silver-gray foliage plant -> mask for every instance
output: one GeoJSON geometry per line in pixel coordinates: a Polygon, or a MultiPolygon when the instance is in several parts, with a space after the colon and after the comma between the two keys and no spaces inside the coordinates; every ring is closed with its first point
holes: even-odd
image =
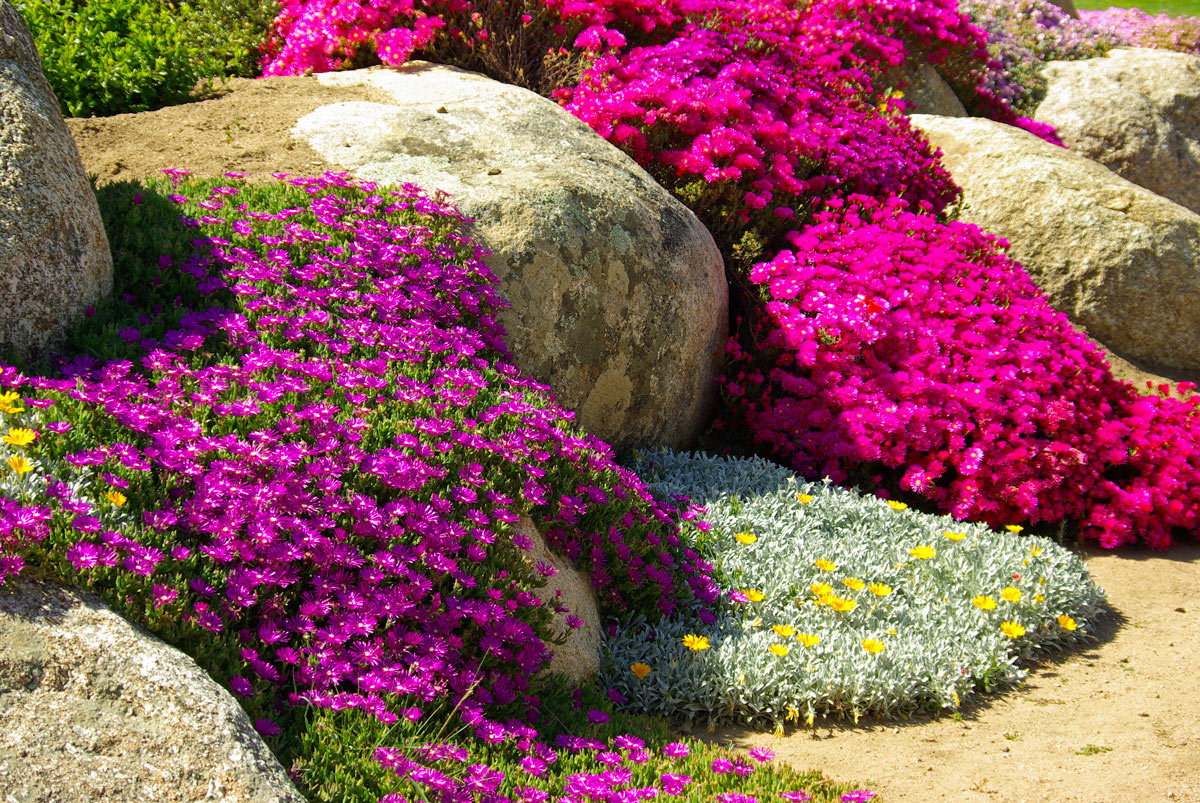
{"type": "Polygon", "coordinates": [[[638,454],[636,469],[658,499],[685,496],[706,507],[707,531],[693,522],[684,528],[692,546],[717,567],[716,577],[724,592],[715,623],[704,624],[691,615],[677,615],[652,625],[638,618],[607,640],[602,681],[625,696],[633,709],[694,719],[774,726],[823,714],[836,716],[885,715],[956,707],[972,692],[1015,683],[1026,674],[1021,662],[1090,640],[1105,598],[1081,559],[1049,539],[1006,532],[919,512],[826,483],[808,483],[766,460],[727,458],[665,450],[638,454]],[[686,635],[706,637],[710,647],[694,651],[683,643],[686,635]],[[804,634],[820,639],[809,647],[798,640],[804,634]]]}

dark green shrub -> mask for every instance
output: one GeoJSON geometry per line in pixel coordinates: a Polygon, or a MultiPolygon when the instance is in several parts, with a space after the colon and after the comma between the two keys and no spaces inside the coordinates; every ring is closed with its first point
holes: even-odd
{"type": "Polygon", "coordinates": [[[262,73],[259,67],[260,46],[279,11],[279,0],[194,0],[182,5],[182,26],[188,40],[194,47],[220,63],[223,76],[256,77],[262,73]]]}
{"type": "Polygon", "coordinates": [[[223,64],[189,39],[182,15],[166,4],[136,0],[16,0],[15,4],[31,30],[42,61],[43,71],[57,96],[64,114],[71,117],[98,116],[149,110],[186,101],[199,81],[222,73],[223,64]]]}

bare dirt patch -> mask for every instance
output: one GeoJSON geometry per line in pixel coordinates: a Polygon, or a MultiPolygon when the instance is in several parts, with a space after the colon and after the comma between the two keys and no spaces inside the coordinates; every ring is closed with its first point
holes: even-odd
{"type": "Polygon", "coordinates": [[[799,768],[818,768],[830,777],[869,784],[881,803],[1148,803],[1152,801],[1200,801],[1200,718],[1194,701],[1200,657],[1200,546],[1186,545],[1161,554],[1147,551],[1089,552],[1086,561],[1095,580],[1107,591],[1112,609],[1093,648],[1032,669],[1022,689],[986,696],[960,712],[960,718],[923,716],[906,721],[862,720],[859,725],[831,724],[800,730],[781,738],[730,728],[709,736],[744,746],[765,745],[799,768]]]}
{"type": "Polygon", "coordinates": [[[185,168],[200,176],[217,176],[228,171],[247,173],[251,179],[266,179],[274,172],[308,177],[321,174],[329,167],[309,146],[292,140],[290,130],[302,116],[325,104],[353,100],[389,103],[389,97],[365,87],[327,87],[313,77],[287,77],[260,79],[233,79],[213,98],[149,112],[108,117],[67,119],[67,124],[79,148],[85,169],[102,183],[148,177],[165,168],[185,168]]]}

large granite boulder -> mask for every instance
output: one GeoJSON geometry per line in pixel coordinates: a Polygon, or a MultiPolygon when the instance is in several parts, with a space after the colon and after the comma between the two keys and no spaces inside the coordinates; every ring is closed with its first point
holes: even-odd
{"type": "Polygon", "coordinates": [[[555,103],[526,90],[453,68],[416,63],[397,70],[366,70],[320,75],[324,85],[370,86],[392,98],[388,103],[353,101],[329,104],[301,117],[292,132],[328,163],[364,179],[399,185],[407,182],[448,192],[453,202],[474,221],[472,236],[493,254],[488,259],[513,307],[500,316],[518,367],[552,387],[563,407],[576,411],[582,427],[617,447],[653,444],[683,446],[701,432],[715,398],[714,373],[727,328],[727,290],[721,257],[709,233],[695,216],[629,158],[555,103]]]}
{"type": "Polygon", "coordinates": [[[1080,154],[1051,145],[1024,131],[982,118],[956,119],[917,115],[911,119],[943,153],[943,163],[964,192],[961,218],[1010,241],[1010,254],[1022,263],[1053,304],[1096,339],[1119,354],[1150,369],[1200,371],[1200,215],[1128,181],[1080,154]]]}
{"type": "Polygon", "coordinates": [[[1047,94],[1033,116],[1054,126],[1067,147],[1102,164],[1127,179],[1200,213],[1200,57],[1171,51],[1143,48],[1113,49],[1107,57],[1076,61],[1050,61],[1046,66],[1047,94]]]}
{"type": "Polygon", "coordinates": [[[303,803],[303,799],[234,699],[184,654],[137,629],[88,594],[11,578],[0,590],[0,791],[4,800],[25,803],[160,801],[166,803],[202,800],[229,803],[303,803]]]}
{"type": "Polygon", "coordinates": [[[57,100],[42,72],[40,60],[25,22],[8,0],[0,0],[0,350],[13,349],[26,360],[46,356],[62,339],[68,327],[82,319],[85,308],[112,290],[112,259],[97,204],[74,141],[64,123],[57,100]]]}

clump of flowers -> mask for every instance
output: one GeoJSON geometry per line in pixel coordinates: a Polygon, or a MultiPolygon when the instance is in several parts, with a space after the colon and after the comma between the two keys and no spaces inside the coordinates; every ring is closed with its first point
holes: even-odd
{"type": "Polygon", "coordinates": [[[1136,47],[1159,48],[1200,55],[1200,16],[1173,16],[1166,14],[1151,15],[1137,8],[1111,7],[1105,10],[1080,10],[1080,19],[1092,27],[1106,32],[1124,44],[1136,47]]]}
{"type": "Polygon", "coordinates": [[[987,32],[987,47],[990,58],[981,83],[983,89],[1021,114],[1031,115],[1044,96],[1047,84],[1041,74],[1042,65],[1048,60],[1078,60],[1102,55],[1121,41],[1116,36],[1085,20],[1072,17],[1048,0],[974,0],[961,6],[974,23],[987,32]]]}
{"type": "Polygon", "coordinates": [[[1145,397],[1112,376],[1101,352],[1052,307],[1021,267],[1002,254],[1000,243],[970,224],[944,223],[896,198],[885,202],[857,195],[844,202],[833,198],[810,226],[789,236],[792,247],[750,271],[769,298],[750,347],[732,338],[724,386],[740,420],[746,422],[757,447],[775,455],[806,476],[879,483],[887,474],[900,490],[921,496],[958,518],[984,521],[995,526],[1019,522],[1076,522],[1082,535],[1111,547],[1141,539],[1156,548],[1169,547],[1176,531],[1193,532],[1200,517],[1200,452],[1193,385],[1181,383],[1176,396],[1145,397]]]}
{"type": "Polygon", "coordinates": [[[240,698],[268,736],[305,708],[358,712],[384,724],[419,719],[444,703],[485,744],[525,739],[524,714],[539,707],[529,681],[548,659],[550,605],[533,593],[554,570],[524,557],[534,545],[517,525],[523,515],[534,518],[550,543],[588,569],[601,601],[663,614],[716,597],[707,566],[633,474],[613,463],[610,447],[578,432],[545,390],[509,365],[495,311],[503,302],[475,244],[458,234],[461,215],[412,187],[388,192],[332,174],[320,179],[294,179],[283,190],[244,187],[238,180],[183,183],[168,191],[195,235],[190,253],[164,255],[154,272],[109,309],[133,306],[144,312],[125,328],[93,320],[96,348],[135,359],[78,357],[63,365],[64,378],[26,377],[10,366],[0,369],[3,466],[0,472],[0,581],[35,561],[43,574],[93,586],[126,614],[191,652],[240,698]],[[190,284],[196,305],[186,309],[170,302],[176,288],[190,284]]]}
{"type": "MultiPolygon", "coordinates": [[[[747,4],[713,2],[694,4],[705,9],[704,21],[688,24],[671,42],[598,57],[577,87],[559,92],[569,110],[628,153],[699,213],[720,243],[739,243],[743,237],[766,245],[807,215],[815,199],[832,190],[896,196],[927,202],[940,211],[959,193],[922,135],[910,127],[906,117],[877,106],[870,77],[887,59],[896,64],[904,58],[903,42],[876,32],[875,17],[843,19],[843,6],[831,2],[810,4],[802,12],[784,2],[747,4]]],[[[939,29],[946,40],[956,44],[955,29],[939,29]]],[[[894,21],[916,26],[917,19],[909,15],[894,21]]]]}
{"type": "Polygon", "coordinates": [[[638,711],[771,726],[802,720],[811,725],[818,714],[852,717],[954,708],[975,691],[1013,683],[1023,676],[1021,661],[1083,643],[1101,613],[1103,598],[1081,559],[1046,538],[1022,536],[886,505],[884,501],[825,483],[807,484],[785,469],[761,459],[723,458],[665,450],[639,454],[635,468],[661,499],[685,497],[703,509],[709,531],[684,527],[696,548],[716,566],[724,594],[718,619],[702,629],[684,614],[624,626],[606,642],[607,660],[603,677],[638,711]],[[656,682],[644,682],[628,669],[635,661],[650,669],[656,682]],[[751,544],[738,543],[727,534],[749,529],[760,536],[751,544]],[[710,645],[703,653],[689,653],[686,640],[704,636],[710,645]],[[762,590],[761,598],[751,602],[739,590],[749,586],[762,590]],[[801,492],[813,498],[807,505],[796,498],[801,492]]]}

